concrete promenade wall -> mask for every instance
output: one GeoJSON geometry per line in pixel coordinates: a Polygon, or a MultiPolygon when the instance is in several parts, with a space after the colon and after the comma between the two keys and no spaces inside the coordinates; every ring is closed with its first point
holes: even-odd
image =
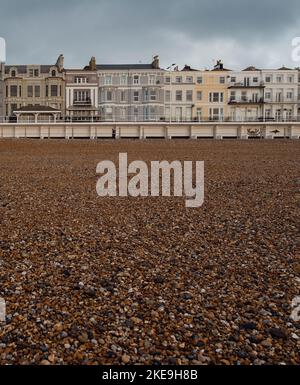
{"type": "Polygon", "coordinates": [[[65,139],[98,139],[111,138],[113,130],[115,130],[117,138],[135,138],[139,139],[162,138],[168,139],[181,138],[199,139],[203,138],[226,139],[244,139],[255,138],[274,139],[279,138],[300,139],[300,123],[290,122],[276,123],[278,122],[264,123],[229,123],[231,122],[221,123],[214,122],[208,123],[143,123],[101,123],[83,122],[81,123],[34,123],[18,124],[12,123],[0,124],[0,138],[23,138],[56,139],[60,138],[65,139]]]}

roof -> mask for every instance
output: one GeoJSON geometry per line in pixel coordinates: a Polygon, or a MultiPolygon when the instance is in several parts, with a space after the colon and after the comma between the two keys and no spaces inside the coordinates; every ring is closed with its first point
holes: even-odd
{"type": "Polygon", "coordinates": [[[246,68],[242,71],[260,71],[260,69],[259,69],[254,66],[250,66],[246,68]]]}
{"type": "Polygon", "coordinates": [[[293,70],[293,69],[285,67],[286,66],[283,66],[277,70],[293,70]]]}
{"type": "Polygon", "coordinates": [[[230,69],[222,68],[215,68],[210,71],[218,71],[223,72],[221,71],[227,72],[232,71],[230,69]]]}
{"type": "Polygon", "coordinates": [[[184,71],[197,71],[199,70],[194,69],[188,65],[185,65],[183,69],[181,70],[184,71]]]}
{"type": "Polygon", "coordinates": [[[10,70],[13,68],[17,69],[17,72],[21,74],[26,74],[27,72],[27,68],[32,67],[36,67],[40,69],[40,72],[45,74],[49,73],[51,68],[56,67],[55,65],[5,65],[5,74],[9,74],[10,70]]]}
{"type": "Polygon", "coordinates": [[[54,108],[49,106],[36,105],[34,106],[24,106],[18,109],[14,110],[14,112],[59,112],[60,110],[54,108]]]}
{"type": "Polygon", "coordinates": [[[151,70],[155,69],[152,64],[100,64],[96,66],[97,70],[151,70]]]}

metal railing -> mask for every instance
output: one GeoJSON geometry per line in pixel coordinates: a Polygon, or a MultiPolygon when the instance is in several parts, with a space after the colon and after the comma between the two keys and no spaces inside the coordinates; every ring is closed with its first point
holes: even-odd
{"type": "Polygon", "coordinates": [[[154,117],[138,116],[112,116],[108,117],[102,116],[71,116],[57,117],[56,120],[52,117],[40,117],[36,120],[32,117],[27,117],[16,119],[16,117],[0,117],[0,123],[23,124],[46,124],[76,122],[91,122],[108,123],[121,122],[145,123],[149,122],[158,123],[160,122],[165,124],[170,123],[206,123],[213,122],[217,123],[228,122],[236,123],[259,122],[276,122],[280,123],[285,122],[300,122],[300,115],[296,116],[279,117],[247,116],[241,116],[239,115],[231,117],[214,116],[210,117],[165,117],[160,115],[154,117]]]}

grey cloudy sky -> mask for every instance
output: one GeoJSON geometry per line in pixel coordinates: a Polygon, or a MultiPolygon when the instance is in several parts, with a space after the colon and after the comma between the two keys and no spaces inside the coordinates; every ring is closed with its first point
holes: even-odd
{"type": "Polygon", "coordinates": [[[292,61],[291,54],[292,49],[291,42],[293,38],[300,35],[300,0],[294,0],[117,0],[53,0],[49,1],[33,0],[0,0],[0,35],[7,40],[7,62],[13,64],[53,63],[61,52],[65,54],[65,67],[80,67],[86,64],[91,56],[96,56],[98,63],[146,63],[151,61],[152,55],[159,54],[161,59],[161,66],[165,67],[172,63],[180,65],[188,64],[201,69],[212,66],[213,60],[222,58],[227,68],[238,69],[253,64],[259,67],[277,68],[283,64],[294,67],[300,64],[292,61]]]}

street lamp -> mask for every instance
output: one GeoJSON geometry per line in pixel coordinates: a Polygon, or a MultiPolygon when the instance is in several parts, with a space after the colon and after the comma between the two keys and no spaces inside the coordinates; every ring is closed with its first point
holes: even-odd
{"type": "Polygon", "coordinates": [[[174,63],[168,67],[167,68],[168,72],[169,71],[170,84],[169,89],[170,94],[169,107],[169,121],[171,124],[172,120],[172,110],[171,112],[172,104],[172,83],[171,76],[172,70],[176,65],[176,63],[174,63]]]}

